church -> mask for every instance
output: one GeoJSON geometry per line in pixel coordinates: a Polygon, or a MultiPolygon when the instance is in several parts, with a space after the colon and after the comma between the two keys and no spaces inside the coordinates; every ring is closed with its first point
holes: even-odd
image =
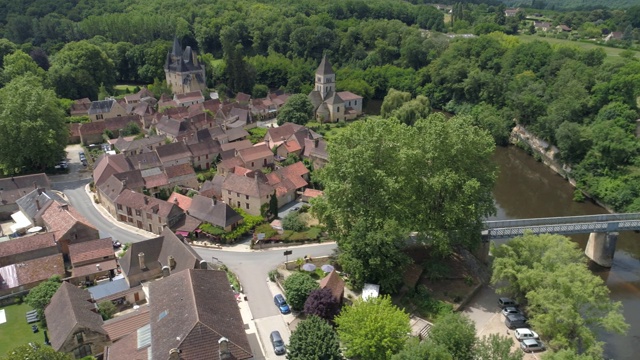
{"type": "Polygon", "coordinates": [[[335,122],[355,119],[357,117],[362,114],[363,98],[358,95],[348,91],[336,92],[336,76],[329,61],[325,55],[316,71],[315,78],[315,86],[313,91],[309,94],[309,98],[314,107],[314,115],[317,121],[322,122],[335,122]]]}
{"type": "Polygon", "coordinates": [[[183,50],[181,45],[177,38],[175,38],[173,44],[172,50],[168,53],[164,68],[167,85],[171,88],[174,94],[183,94],[191,92],[198,91],[205,93],[207,88],[205,74],[205,65],[198,63],[197,54],[188,46],[183,50]]]}

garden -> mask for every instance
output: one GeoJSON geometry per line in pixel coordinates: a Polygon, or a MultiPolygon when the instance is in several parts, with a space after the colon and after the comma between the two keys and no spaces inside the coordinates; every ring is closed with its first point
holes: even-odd
{"type": "Polygon", "coordinates": [[[27,323],[25,314],[33,308],[25,303],[11,305],[0,308],[5,312],[6,322],[0,324],[0,354],[5,354],[12,349],[18,346],[32,342],[40,344],[44,344],[44,329],[40,328],[35,334],[32,330],[32,325],[27,323]]]}

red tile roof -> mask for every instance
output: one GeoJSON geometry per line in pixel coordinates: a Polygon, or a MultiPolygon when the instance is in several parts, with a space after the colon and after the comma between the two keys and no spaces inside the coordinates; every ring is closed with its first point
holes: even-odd
{"type": "Polygon", "coordinates": [[[25,285],[43,281],[49,278],[53,275],[59,275],[63,277],[65,276],[65,270],[63,258],[61,254],[56,254],[22,262],[14,265],[15,267],[18,283],[20,285],[25,285]]]}
{"type": "Polygon", "coordinates": [[[74,267],[72,270],[72,278],[79,278],[87,276],[92,274],[101,273],[105,271],[116,269],[118,265],[115,259],[111,259],[109,260],[105,260],[98,263],[94,263],[81,266],[74,267]]]}
{"type": "Polygon", "coordinates": [[[116,204],[120,204],[135,209],[141,210],[147,213],[155,213],[162,219],[166,219],[174,210],[174,206],[179,209],[177,205],[149,196],[138,193],[131,190],[125,189],[121,193],[116,200],[116,204]]]}
{"type": "Polygon", "coordinates": [[[341,301],[344,293],[344,288],[345,284],[341,277],[337,273],[334,269],[332,272],[320,281],[320,288],[326,288],[330,289],[334,297],[340,301],[341,301]]]}
{"type": "Polygon", "coordinates": [[[189,197],[175,192],[173,192],[170,196],[167,201],[171,203],[173,203],[179,206],[182,210],[187,211],[190,207],[192,202],[192,198],[189,197]]]}
{"type": "Polygon", "coordinates": [[[87,241],[69,245],[69,254],[72,264],[82,263],[91,260],[100,260],[106,257],[113,257],[114,253],[113,249],[112,238],[105,238],[87,241]]]}
{"type": "Polygon", "coordinates": [[[323,195],[323,191],[308,188],[304,190],[303,195],[303,196],[311,198],[315,198],[323,195]]]}
{"type": "Polygon", "coordinates": [[[56,201],[55,201],[42,213],[42,218],[49,231],[54,233],[56,237],[56,241],[60,240],[70,230],[77,224],[80,223],[94,229],[93,225],[74,208],[69,205],[63,205],[56,201]]]}
{"type": "Polygon", "coordinates": [[[149,305],[142,305],[137,309],[125,314],[106,321],[104,323],[103,328],[108,334],[111,341],[114,342],[129,334],[133,333],[143,326],[149,323],[150,318],[149,305]]]}
{"type": "Polygon", "coordinates": [[[42,234],[37,234],[30,236],[21,237],[16,239],[0,242],[0,257],[4,257],[19,254],[44,248],[57,246],[55,242],[54,233],[44,233],[42,234]]]}
{"type": "Polygon", "coordinates": [[[238,156],[246,163],[252,161],[258,160],[264,158],[273,157],[273,152],[265,145],[258,145],[250,148],[243,149],[238,151],[238,156]]]}
{"type": "Polygon", "coordinates": [[[171,179],[176,178],[181,176],[192,175],[195,177],[195,172],[191,164],[187,163],[188,164],[183,164],[171,166],[166,167],[165,170],[168,179],[171,179]]]}
{"type": "Polygon", "coordinates": [[[301,177],[305,175],[309,174],[309,171],[304,164],[304,163],[299,161],[293,164],[287,166],[278,170],[282,173],[288,178],[295,176],[297,176],[301,177]]]}

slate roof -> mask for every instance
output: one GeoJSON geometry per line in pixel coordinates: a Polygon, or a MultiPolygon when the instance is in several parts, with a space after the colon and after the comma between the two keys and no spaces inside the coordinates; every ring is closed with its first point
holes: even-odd
{"type": "Polygon", "coordinates": [[[241,128],[235,128],[229,129],[225,132],[228,137],[229,142],[232,142],[239,139],[243,139],[250,135],[249,134],[245,129],[240,127],[241,128]]]}
{"type": "Polygon", "coordinates": [[[235,150],[240,150],[250,148],[254,145],[248,140],[240,140],[242,141],[238,141],[226,143],[221,145],[221,149],[222,151],[235,150]]]}
{"type": "Polygon", "coordinates": [[[130,248],[120,260],[121,267],[124,274],[129,277],[140,274],[147,271],[160,269],[167,264],[168,256],[173,256],[176,266],[172,271],[176,272],[187,269],[191,269],[199,267],[199,263],[202,258],[188,245],[179,240],[175,234],[170,230],[165,227],[161,236],[139,242],[132,243],[130,248]],[[141,251],[144,255],[146,266],[145,270],[140,270],[138,255],[141,251]]]}
{"type": "Polygon", "coordinates": [[[141,171],[136,169],[115,174],[113,176],[120,180],[126,188],[135,189],[142,189],[145,185],[145,181],[142,175],[141,171]]]}
{"type": "Polygon", "coordinates": [[[226,176],[222,186],[223,194],[225,190],[239,193],[243,195],[248,195],[254,197],[266,197],[274,192],[274,188],[264,181],[258,179],[258,177],[252,178],[245,176],[236,175],[231,173],[226,176]]]}
{"type": "Polygon", "coordinates": [[[344,103],[343,99],[335,92],[331,92],[329,95],[329,96],[325,101],[326,104],[331,105],[339,105],[344,103]]]}
{"type": "Polygon", "coordinates": [[[56,242],[60,239],[72,229],[77,224],[83,224],[90,228],[95,229],[93,225],[74,208],[72,206],[61,204],[57,202],[53,202],[42,214],[42,219],[46,225],[48,230],[49,231],[54,233],[56,237],[56,242]]]}
{"type": "Polygon", "coordinates": [[[189,210],[190,207],[192,202],[192,198],[189,197],[178,193],[177,192],[173,192],[169,197],[167,201],[174,204],[178,206],[183,210],[185,211],[189,210]]]}
{"type": "Polygon", "coordinates": [[[243,219],[241,215],[240,215],[224,202],[217,202],[216,200],[199,195],[194,195],[191,206],[188,213],[195,218],[223,228],[237,223],[243,219]]]}
{"type": "Polygon", "coordinates": [[[252,358],[251,349],[244,329],[243,322],[234,294],[224,272],[215,270],[186,270],[150,284],[150,296],[153,300],[151,310],[151,350],[153,359],[162,360],[169,359],[169,349],[179,348],[183,359],[218,359],[218,340],[223,337],[229,340],[229,349],[233,359],[239,360],[252,358]]]}
{"type": "Polygon", "coordinates": [[[98,189],[113,202],[115,201],[118,196],[122,191],[125,187],[121,180],[115,176],[111,176],[99,186],[98,185],[98,189]]]}
{"type": "Polygon", "coordinates": [[[69,245],[69,254],[72,264],[75,264],[92,260],[101,260],[107,257],[113,257],[115,256],[111,237],[99,239],[92,240],[69,245]]]}
{"type": "Polygon", "coordinates": [[[41,233],[9,240],[0,242],[0,257],[8,257],[13,255],[20,254],[40,249],[57,246],[55,240],[53,233],[41,233]]]}
{"type": "Polygon", "coordinates": [[[332,68],[331,64],[328,59],[326,55],[324,55],[316,71],[317,76],[318,75],[331,75],[335,74],[335,73],[332,68]]]}
{"type": "Polygon", "coordinates": [[[273,153],[267,146],[263,144],[264,145],[257,145],[250,148],[243,149],[237,151],[239,157],[243,160],[245,164],[248,162],[253,161],[264,158],[273,157],[273,153]]]}
{"type": "Polygon", "coordinates": [[[32,191],[27,194],[16,201],[16,203],[25,216],[35,223],[36,216],[40,213],[54,201],[64,204],[67,203],[54,192],[41,188],[32,191]]]}
{"type": "Polygon", "coordinates": [[[216,140],[209,139],[208,141],[204,141],[194,144],[188,145],[188,147],[194,157],[199,156],[211,155],[210,160],[215,160],[215,157],[222,151],[220,143],[216,140]]]}
{"type": "Polygon", "coordinates": [[[36,174],[4,178],[0,178],[0,205],[9,204],[13,204],[20,198],[24,196],[33,190],[40,188],[50,189],[51,187],[49,179],[43,172],[39,174],[36,174]]]}
{"type": "Polygon", "coordinates": [[[191,153],[187,145],[182,142],[175,142],[157,147],[156,150],[160,158],[163,163],[170,161],[182,159],[191,157],[191,153]]]}
{"type": "Polygon", "coordinates": [[[141,327],[149,323],[150,319],[150,306],[147,304],[141,306],[135,310],[126,314],[104,321],[103,328],[107,333],[111,341],[114,342],[124,337],[125,336],[135,332],[141,327]]]}
{"type": "Polygon", "coordinates": [[[208,197],[214,197],[221,198],[222,185],[225,179],[225,177],[217,173],[211,181],[205,181],[202,185],[200,191],[200,195],[208,197]]]}
{"type": "Polygon", "coordinates": [[[101,185],[105,181],[112,175],[118,173],[124,172],[130,170],[131,168],[130,164],[124,154],[120,154],[112,155],[105,154],[99,157],[94,166],[93,176],[94,182],[97,186],[101,185]]]}
{"type": "Polygon", "coordinates": [[[99,114],[103,113],[107,113],[110,112],[113,106],[116,102],[116,100],[112,99],[106,99],[108,100],[93,101],[90,106],[88,112],[89,115],[99,114]]]}
{"type": "Polygon", "coordinates": [[[131,155],[128,159],[132,166],[136,169],[142,170],[150,168],[157,167],[163,165],[158,155],[155,151],[148,151],[142,153],[131,155]]]}
{"type": "Polygon", "coordinates": [[[81,328],[85,328],[106,335],[107,334],[102,327],[103,321],[101,316],[95,310],[95,304],[90,302],[91,298],[90,293],[86,290],[81,289],[67,282],[63,282],[58,290],[51,299],[50,303],[45,310],[45,314],[49,331],[49,336],[51,344],[54,350],[59,351],[67,338],[77,325],[81,328]]]}
{"type": "Polygon", "coordinates": [[[345,284],[341,277],[337,273],[334,269],[331,273],[330,273],[320,281],[320,288],[325,289],[323,288],[328,288],[332,294],[337,300],[341,301],[344,293],[344,288],[345,284]]]}

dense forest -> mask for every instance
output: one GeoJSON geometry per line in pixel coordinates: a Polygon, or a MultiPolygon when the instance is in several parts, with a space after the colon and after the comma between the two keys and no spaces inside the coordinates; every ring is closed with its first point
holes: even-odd
{"type": "Polygon", "coordinates": [[[640,5],[640,1],[636,0],[567,0],[502,0],[506,5],[515,7],[518,6],[539,9],[563,10],[572,9],[596,9],[600,8],[619,9],[640,5]]]}
{"type": "MultiPolygon", "coordinates": [[[[631,56],[611,58],[600,48],[585,51],[574,47],[554,46],[542,41],[522,42],[518,36],[522,19],[504,16],[504,6],[457,4],[452,14],[448,14],[417,1],[410,2],[377,0],[328,0],[323,2],[290,0],[257,1],[253,0],[191,1],[184,0],[128,1],[119,0],[3,1],[0,7],[0,29],[5,36],[0,41],[0,85],[8,87],[26,73],[61,98],[72,99],[87,97],[93,99],[110,92],[115,83],[160,84],[164,77],[163,66],[173,37],[194,48],[207,67],[207,82],[210,87],[231,95],[239,91],[250,93],[257,89],[283,89],[291,93],[308,93],[311,89],[314,71],[322,55],[327,53],[337,71],[338,88],[360,94],[367,99],[381,99],[392,89],[428,97],[432,107],[460,114],[470,114],[476,124],[488,130],[499,144],[506,144],[511,129],[517,122],[561,149],[561,159],[570,166],[580,188],[598,197],[618,211],[640,211],[640,155],[635,133],[638,111],[636,99],[640,94],[640,63],[631,56]],[[478,37],[458,38],[441,34],[456,29],[471,29],[478,37]]],[[[639,27],[633,11],[617,11],[605,20],[612,30],[639,27]]],[[[603,16],[603,11],[575,12],[585,18],[603,16]]]]}

